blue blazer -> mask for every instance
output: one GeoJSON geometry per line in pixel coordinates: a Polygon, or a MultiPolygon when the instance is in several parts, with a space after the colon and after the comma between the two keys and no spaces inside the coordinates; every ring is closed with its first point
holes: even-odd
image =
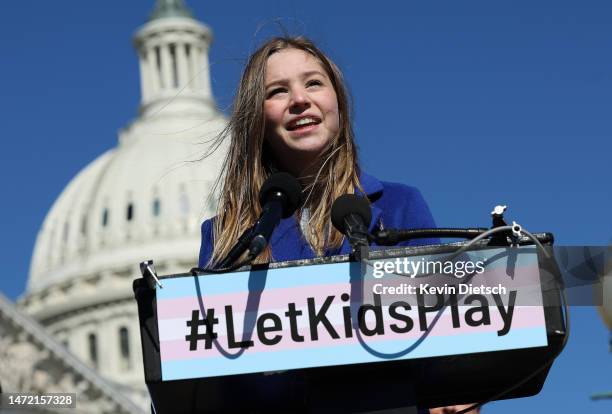
{"type": "MultiPolygon", "coordinates": [[[[371,203],[372,219],[369,225],[370,232],[377,226],[388,228],[431,228],[436,227],[430,211],[426,203],[418,189],[398,183],[380,181],[374,177],[362,172],[359,177],[365,193],[371,203]]],[[[315,254],[309,244],[303,236],[298,222],[295,216],[293,216],[282,220],[272,235],[270,243],[274,261],[283,261],[314,258],[315,254]]],[[[213,242],[213,218],[205,221],[201,226],[202,240],[199,257],[199,267],[205,268],[212,254],[213,242]]],[[[325,255],[349,254],[351,249],[346,237],[340,249],[327,250],[325,255]]],[[[402,246],[434,244],[439,243],[439,239],[418,239],[399,244],[402,246]]],[[[365,195],[358,190],[359,195],[365,195]]]]}

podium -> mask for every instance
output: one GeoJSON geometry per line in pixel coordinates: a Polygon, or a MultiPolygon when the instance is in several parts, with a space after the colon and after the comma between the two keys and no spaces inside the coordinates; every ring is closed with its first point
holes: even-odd
{"type": "MultiPolygon", "coordinates": [[[[561,351],[566,335],[554,260],[546,259],[526,240],[516,249],[491,248],[482,241],[467,253],[469,259],[487,258],[486,271],[462,282],[500,286],[503,281],[506,293],[453,293],[448,283],[429,283],[435,275],[410,277],[396,272],[383,277],[375,276],[376,262],[436,263],[456,250],[462,243],[372,251],[367,262],[350,262],[348,255],[268,264],[225,274],[180,274],[160,276],[161,289],[146,272],[132,284],[138,305],[145,377],[156,413],[274,412],[335,413],[380,412],[417,412],[410,407],[431,407],[484,401],[522,381],[502,398],[517,398],[539,393],[554,357],[561,351]],[[424,293],[410,294],[410,286],[428,286],[424,293]]],[[[537,234],[542,243],[552,245],[552,234],[537,234]]]]}

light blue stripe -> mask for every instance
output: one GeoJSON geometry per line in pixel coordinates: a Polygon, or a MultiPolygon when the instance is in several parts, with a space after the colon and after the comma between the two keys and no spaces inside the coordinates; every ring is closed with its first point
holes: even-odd
{"type": "MultiPolygon", "coordinates": [[[[221,357],[162,362],[162,380],[172,380],[241,374],[258,372],[282,370],[372,362],[390,361],[371,354],[359,344],[351,344],[319,349],[293,350],[282,350],[249,354],[248,350],[239,358],[232,360],[221,357]]],[[[414,351],[396,359],[399,360],[505,350],[546,346],[547,342],[545,327],[537,327],[511,330],[507,335],[500,337],[494,332],[468,334],[455,336],[427,337],[414,351]]],[[[397,352],[410,346],[414,341],[395,340],[382,343],[373,343],[372,348],[379,352],[397,352]]]]}
{"type": "MultiPolygon", "coordinates": [[[[241,272],[219,275],[207,275],[197,277],[199,283],[202,296],[244,292],[249,291],[249,281],[251,277],[257,289],[268,289],[291,288],[305,286],[345,283],[350,283],[350,262],[320,265],[298,266],[289,268],[273,269],[269,271],[241,272]]],[[[163,289],[157,289],[157,298],[161,300],[197,296],[195,277],[163,278],[163,289]]],[[[516,267],[533,265],[537,264],[537,255],[530,253],[522,253],[517,256],[516,267]]],[[[482,252],[469,252],[470,258],[474,261],[480,260],[484,257],[490,257],[502,253],[507,249],[500,248],[487,250],[482,252]]],[[[484,270],[490,270],[506,265],[507,259],[496,261],[486,266],[484,270]]],[[[422,257],[426,260],[432,261],[446,258],[448,254],[414,257],[413,260],[418,260],[422,257]]],[[[523,251],[534,252],[533,247],[519,248],[523,251]]],[[[369,266],[369,274],[371,275],[373,269],[369,266]]]]}
{"type": "MultiPolygon", "coordinates": [[[[273,289],[315,285],[321,285],[339,283],[348,283],[350,278],[349,273],[349,263],[335,263],[331,264],[293,267],[289,268],[273,269],[269,271],[241,272],[219,275],[206,275],[198,277],[202,296],[245,292],[249,290],[249,280],[251,276],[258,288],[273,289]],[[265,286],[260,285],[265,281],[265,286]]],[[[162,279],[163,289],[157,289],[157,296],[158,300],[178,298],[197,295],[195,277],[183,277],[181,278],[162,279]]]]}

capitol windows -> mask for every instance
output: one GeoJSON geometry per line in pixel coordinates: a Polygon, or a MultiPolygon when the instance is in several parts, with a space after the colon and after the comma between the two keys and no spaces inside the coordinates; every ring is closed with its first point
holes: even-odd
{"type": "Polygon", "coordinates": [[[161,206],[159,198],[155,198],[153,201],[152,208],[152,213],[154,217],[156,217],[160,216],[161,208],[161,206]]]}
{"type": "Polygon", "coordinates": [[[134,207],[133,203],[130,202],[127,207],[126,212],[126,217],[127,221],[132,221],[132,220],[134,216],[134,207]]]}
{"type": "Polygon", "coordinates": [[[102,226],[105,227],[108,225],[109,221],[109,212],[108,208],[104,208],[104,209],[102,213],[102,226]]]}
{"type": "Polygon", "coordinates": [[[98,355],[97,342],[97,338],[95,333],[90,333],[88,336],[88,341],[89,359],[93,366],[96,368],[98,367],[98,355]]]}
{"type": "Polygon", "coordinates": [[[122,370],[128,370],[131,368],[130,353],[129,333],[128,328],[124,326],[119,329],[119,338],[120,360],[120,365],[122,370]]]}
{"type": "Polygon", "coordinates": [[[87,231],[87,217],[85,214],[82,218],[81,222],[81,226],[80,230],[82,235],[86,235],[87,231]]]}
{"type": "Polygon", "coordinates": [[[174,43],[170,43],[172,44],[169,44],[169,51],[171,60],[171,64],[172,76],[173,86],[178,89],[179,84],[178,73],[178,69],[176,51],[176,46],[174,43]]]}

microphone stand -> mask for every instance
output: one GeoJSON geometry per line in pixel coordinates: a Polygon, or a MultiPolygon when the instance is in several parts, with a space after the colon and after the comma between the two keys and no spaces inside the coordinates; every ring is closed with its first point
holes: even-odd
{"type": "Polygon", "coordinates": [[[253,233],[255,228],[255,224],[253,226],[245,230],[232,248],[227,255],[215,268],[220,269],[226,268],[230,266],[237,261],[244,252],[248,249],[251,242],[253,238],[253,233]]]}
{"type": "Polygon", "coordinates": [[[376,244],[380,246],[393,246],[400,242],[423,238],[452,238],[473,239],[489,230],[485,228],[424,228],[422,229],[393,229],[375,230],[372,236],[376,244]]]}
{"type": "Polygon", "coordinates": [[[364,227],[360,216],[353,214],[349,214],[345,219],[345,228],[348,235],[349,233],[348,239],[353,251],[353,255],[356,261],[360,261],[369,258],[369,234],[367,228],[364,227]]]}

